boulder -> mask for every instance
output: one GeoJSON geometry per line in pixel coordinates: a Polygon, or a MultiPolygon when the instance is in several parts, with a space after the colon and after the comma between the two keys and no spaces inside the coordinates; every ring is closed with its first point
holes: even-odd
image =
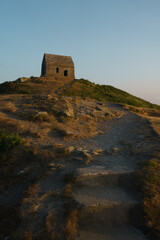
{"type": "Polygon", "coordinates": [[[59,102],[57,103],[59,104],[55,104],[53,108],[53,111],[59,116],[71,117],[75,117],[73,106],[72,107],[71,103],[68,102],[70,101],[65,100],[67,101],[59,102]]]}

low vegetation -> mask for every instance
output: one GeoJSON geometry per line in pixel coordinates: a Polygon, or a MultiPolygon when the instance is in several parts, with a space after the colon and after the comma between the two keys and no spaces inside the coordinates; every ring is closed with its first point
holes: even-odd
{"type": "Polygon", "coordinates": [[[150,117],[160,117],[160,111],[157,109],[144,108],[140,107],[128,106],[127,105],[124,107],[130,111],[140,114],[147,117],[149,116],[150,117]]]}
{"type": "Polygon", "coordinates": [[[23,142],[23,138],[22,138],[17,134],[12,134],[8,135],[2,130],[0,130],[0,151],[1,161],[4,157],[4,156],[8,155],[11,150],[16,146],[22,143],[23,142]]]}
{"type": "Polygon", "coordinates": [[[78,96],[92,98],[97,100],[100,101],[110,102],[117,103],[132,105],[137,107],[150,108],[160,109],[160,106],[153,104],[149,102],[136,97],[126,92],[109,85],[102,85],[96,84],[84,79],[79,79],[81,80],[76,81],[70,86],[68,85],[67,87],[63,88],[58,92],[61,94],[67,96],[78,96]]]}
{"type": "Polygon", "coordinates": [[[139,170],[137,174],[138,178],[138,186],[140,186],[140,188],[142,195],[142,200],[143,198],[142,204],[144,215],[145,221],[147,225],[147,226],[150,230],[150,233],[158,240],[160,239],[160,188],[160,158],[152,158],[151,160],[147,161],[144,165],[141,170],[139,170]]]}
{"type": "MultiPolygon", "coordinates": [[[[112,86],[96,84],[84,79],[76,80],[75,80],[71,83],[69,82],[68,84],[64,85],[64,83],[55,81],[55,79],[48,79],[35,77],[31,76],[29,81],[23,83],[13,82],[5,82],[1,84],[0,85],[0,94],[36,94],[41,93],[45,94],[50,92],[54,93],[56,90],[60,95],[69,96],[76,96],[85,97],[93,99],[100,101],[118,103],[125,104],[137,107],[146,108],[159,109],[160,111],[160,106],[156,105],[144,100],[134,96],[126,92],[112,86]],[[39,83],[39,87],[37,89],[37,83],[39,83]],[[54,84],[54,90],[53,87],[53,82],[54,84]]],[[[137,111],[139,111],[138,108],[137,111]]]]}
{"type": "Polygon", "coordinates": [[[30,94],[30,91],[24,89],[20,83],[12,82],[5,82],[1,84],[0,85],[0,94],[30,94]]]}
{"type": "Polygon", "coordinates": [[[76,209],[72,209],[68,215],[66,222],[66,229],[65,234],[66,240],[74,240],[74,238],[77,232],[78,218],[78,210],[76,209]]]}
{"type": "Polygon", "coordinates": [[[74,240],[77,233],[78,221],[79,212],[75,202],[73,200],[72,202],[73,198],[71,201],[69,201],[64,204],[65,214],[64,221],[65,219],[64,230],[64,239],[67,240],[74,240]]]}
{"type": "Polygon", "coordinates": [[[143,148],[135,149],[134,147],[134,152],[141,152],[144,156],[148,151],[148,156],[150,156],[150,159],[146,161],[146,160],[142,161],[143,163],[141,167],[137,173],[137,185],[139,190],[141,194],[142,206],[143,213],[145,225],[148,228],[151,239],[160,240],[160,183],[160,151],[159,142],[154,142],[160,134],[160,111],[155,109],[138,108],[131,106],[126,106],[127,109],[138,114],[143,117],[142,120],[148,122],[148,128],[144,121],[144,123],[139,131],[139,134],[145,134],[148,139],[152,139],[152,144],[147,145],[147,148],[141,147],[143,148]]]}
{"type": "MultiPolygon", "coordinates": [[[[23,82],[20,82],[20,78],[18,83],[18,81],[7,81],[1,84],[0,85],[0,94],[52,94],[58,90],[60,88],[64,86],[64,82],[62,81],[58,81],[53,77],[36,77],[32,76],[29,78],[27,78],[27,80],[23,82]]],[[[66,84],[70,82],[67,79],[66,84]]]]}
{"type": "Polygon", "coordinates": [[[51,212],[49,212],[46,219],[46,223],[45,226],[48,237],[47,235],[48,238],[47,239],[55,240],[53,239],[55,239],[55,235],[56,229],[55,231],[56,227],[56,220],[54,216],[51,212]]]}
{"type": "Polygon", "coordinates": [[[64,177],[64,181],[66,182],[65,190],[64,191],[65,197],[69,198],[73,196],[72,195],[73,186],[75,182],[75,177],[73,172],[69,172],[71,173],[67,173],[64,177]]]}
{"type": "Polygon", "coordinates": [[[33,114],[28,114],[28,120],[33,121],[38,121],[40,122],[47,121],[45,122],[49,121],[49,118],[47,114],[42,114],[44,113],[40,114],[35,114],[31,113],[33,114]]]}
{"type": "Polygon", "coordinates": [[[64,191],[64,196],[68,202],[67,201],[65,205],[64,203],[65,213],[65,228],[64,230],[65,240],[74,240],[77,233],[78,223],[78,210],[76,202],[73,200],[72,195],[73,187],[75,183],[76,179],[74,175],[74,172],[69,172],[64,175],[64,181],[66,184],[64,191]]]}

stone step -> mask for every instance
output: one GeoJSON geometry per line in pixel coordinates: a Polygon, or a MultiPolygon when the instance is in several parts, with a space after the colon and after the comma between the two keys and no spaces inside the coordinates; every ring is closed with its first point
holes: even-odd
{"type": "Polygon", "coordinates": [[[91,166],[83,167],[85,168],[80,168],[76,169],[75,176],[77,177],[81,177],[81,176],[85,177],[94,176],[102,175],[115,174],[128,174],[136,172],[133,170],[135,169],[124,167],[126,166],[122,166],[114,168],[115,167],[111,168],[107,168],[106,166],[92,165],[91,166]]]}
{"type": "Polygon", "coordinates": [[[110,170],[107,170],[99,171],[93,174],[91,174],[91,171],[86,172],[86,168],[85,170],[79,169],[80,170],[76,173],[76,177],[75,188],[79,189],[82,187],[93,187],[98,189],[102,187],[104,187],[104,189],[109,188],[119,187],[128,190],[126,191],[130,191],[134,192],[135,190],[133,185],[135,176],[135,172],[124,171],[122,172],[114,172],[110,170]]]}
{"type": "Polygon", "coordinates": [[[107,206],[118,205],[122,203],[130,203],[134,204],[137,203],[136,197],[131,193],[126,192],[126,191],[119,187],[107,187],[103,185],[99,186],[82,186],[78,188],[73,189],[73,197],[80,205],[85,206],[107,206]]]}
{"type": "Polygon", "coordinates": [[[139,207],[139,203],[136,197],[135,191],[133,189],[131,185],[133,181],[135,170],[119,168],[113,169],[106,169],[106,167],[94,166],[96,165],[77,169],[75,176],[76,176],[76,183],[73,189],[73,197],[78,204],[81,208],[79,216],[79,221],[80,227],[79,234],[75,240],[87,240],[91,239],[96,240],[122,240],[146,240],[146,238],[141,231],[131,225],[136,226],[139,221],[140,211],[139,207]]]}
{"type": "Polygon", "coordinates": [[[111,227],[106,225],[98,224],[96,226],[92,225],[86,226],[87,225],[81,226],[75,239],[76,240],[148,240],[142,232],[142,231],[138,229],[135,227],[128,225],[124,225],[117,227],[111,227]]]}
{"type": "Polygon", "coordinates": [[[105,169],[105,167],[95,166],[90,166],[92,167],[79,168],[75,173],[76,180],[76,184],[78,187],[81,186],[99,186],[103,185],[108,186],[121,186],[125,187],[129,186],[130,189],[130,182],[133,182],[134,174],[136,172],[122,169],[116,169],[116,171],[112,169],[105,169]]]}
{"type": "Polygon", "coordinates": [[[100,175],[91,175],[85,176],[81,175],[76,178],[76,187],[78,188],[82,186],[88,187],[92,186],[96,187],[101,186],[111,187],[118,186],[124,188],[129,189],[133,188],[133,182],[135,175],[134,173],[120,173],[106,172],[106,174],[100,175]]]}
{"type": "Polygon", "coordinates": [[[133,216],[136,216],[133,213],[137,212],[138,206],[138,202],[135,197],[127,193],[122,189],[118,187],[110,188],[103,186],[99,186],[98,188],[96,187],[81,187],[78,189],[73,190],[73,197],[78,204],[81,208],[80,219],[82,219],[82,222],[88,222],[89,225],[92,220],[93,223],[101,221],[109,224],[110,223],[120,224],[130,222],[132,221],[133,216]]]}
{"type": "Polygon", "coordinates": [[[83,207],[80,212],[79,215],[79,223],[84,223],[88,225],[92,225],[103,224],[109,226],[115,226],[113,227],[119,226],[123,224],[128,224],[137,226],[137,221],[139,221],[139,206],[140,205],[129,202],[131,203],[122,203],[118,205],[114,205],[107,207],[108,206],[98,207],[83,207]]]}

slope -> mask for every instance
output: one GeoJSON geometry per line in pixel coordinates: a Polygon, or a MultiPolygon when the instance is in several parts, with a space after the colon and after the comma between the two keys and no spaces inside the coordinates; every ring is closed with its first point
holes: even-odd
{"type": "Polygon", "coordinates": [[[136,107],[151,108],[160,109],[160,106],[151,103],[140,98],[134,96],[126,92],[112,86],[106,85],[102,85],[96,84],[84,79],[80,79],[73,82],[67,86],[61,88],[58,93],[67,96],[76,96],[87,97],[95,99],[99,101],[109,102],[126,104],[136,106],[136,107]]]}

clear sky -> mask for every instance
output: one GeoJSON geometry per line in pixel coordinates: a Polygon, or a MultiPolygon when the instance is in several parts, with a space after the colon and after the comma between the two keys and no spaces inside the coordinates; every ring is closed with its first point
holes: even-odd
{"type": "Polygon", "coordinates": [[[75,64],[75,68],[76,78],[84,78],[96,83],[110,85],[117,87],[135,95],[155,103],[160,104],[160,0],[0,0],[0,82],[9,81],[14,80],[21,76],[40,76],[41,70],[41,65],[43,54],[47,53],[72,56],[75,64]]]}

